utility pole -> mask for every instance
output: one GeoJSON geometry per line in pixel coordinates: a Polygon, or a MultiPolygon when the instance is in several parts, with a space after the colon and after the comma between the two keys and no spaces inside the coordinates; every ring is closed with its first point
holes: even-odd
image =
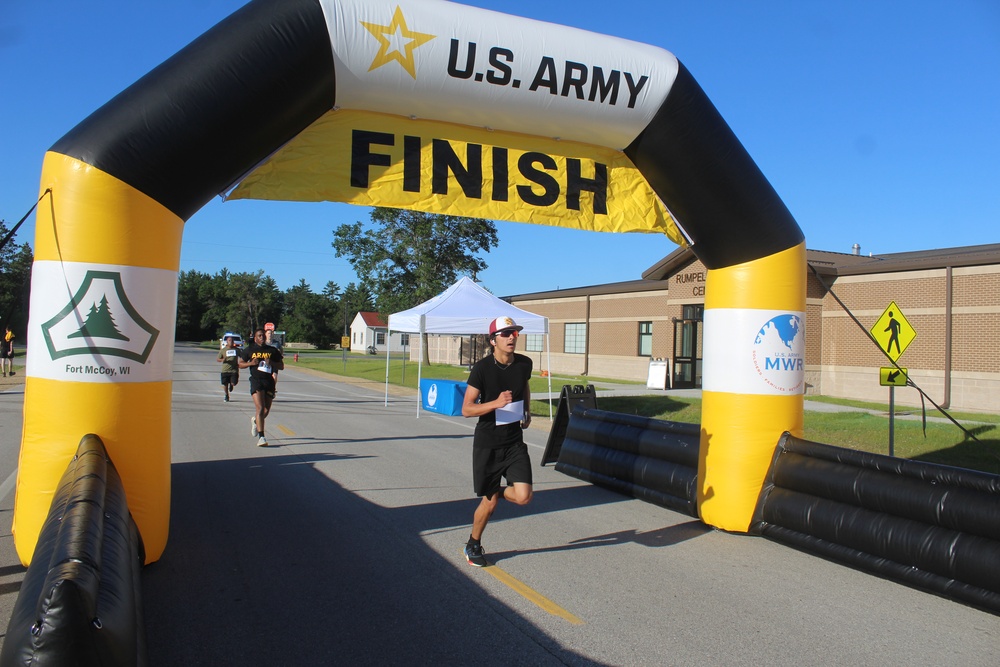
{"type": "Polygon", "coordinates": [[[346,375],[346,347],[343,343],[343,338],[347,337],[347,310],[348,312],[347,293],[345,289],[341,299],[343,312],[344,316],[344,328],[341,343],[343,367],[346,375]]]}

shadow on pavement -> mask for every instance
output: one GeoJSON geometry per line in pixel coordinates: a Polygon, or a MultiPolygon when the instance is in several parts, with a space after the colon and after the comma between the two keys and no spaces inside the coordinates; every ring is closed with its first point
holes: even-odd
{"type": "MultiPolygon", "coordinates": [[[[600,664],[564,649],[543,631],[488,594],[465,571],[462,559],[444,560],[423,542],[422,532],[469,523],[476,498],[395,508],[374,505],[316,470],[316,465],[351,464],[351,457],[312,455],[308,457],[286,456],[174,464],[170,540],[161,560],[143,569],[142,583],[150,665],[254,665],[491,664],[600,664]]],[[[537,492],[534,513],[616,501],[618,497],[584,487],[537,492]]]]}
{"type": "Polygon", "coordinates": [[[669,526],[652,531],[644,531],[627,530],[573,541],[563,546],[550,547],[539,549],[509,551],[489,554],[489,560],[494,563],[522,555],[539,553],[558,552],[635,543],[652,548],[660,548],[675,545],[710,532],[714,529],[699,521],[690,521],[685,523],[669,526]]]}

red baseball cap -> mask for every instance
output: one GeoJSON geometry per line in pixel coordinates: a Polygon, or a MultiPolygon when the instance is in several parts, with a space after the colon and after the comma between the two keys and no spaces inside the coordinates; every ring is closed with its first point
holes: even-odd
{"type": "Polygon", "coordinates": [[[512,330],[519,331],[523,330],[523,326],[517,325],[511,317],[501,316],[491,321],[489,328],[489,335],[493,335],[500,331],[507,330],[512,330]]]}

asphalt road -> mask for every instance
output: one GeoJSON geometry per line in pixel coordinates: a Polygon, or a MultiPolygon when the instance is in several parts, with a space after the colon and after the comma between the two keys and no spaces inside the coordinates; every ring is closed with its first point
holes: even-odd
{"type": "MultiPolygon", "coordinates": [[[[287,369],[266,432],[273,447],[257,448],[248,430],[252,409],[245,374],[232,403],[223,403],[214,352],[179,346],[175,351],[171,535],[163,558],[143,570],[142,587],[150,665],[312,666],[317,665],[929,665],[1000,665],[1000,617],[854,570],[762,539],[712,530],[689,517],[604,490],[535,465],[535,501],[525,508],[501,504],[482,541],[494,568],[468,567],[461,553],[476,502],[471,489],[471,421],[424,412],[415,417],[415,396],[392,396],[385,407],[382,387],[356,386],[311,372],[287,369]]],[[[5,627],[23,575],[9,533],[23,394],[17,385],[0,390],[0,619],[5,627]]],[[[534,427],[527,433],[533,459],[540,459],[548,431],[534,427]]]]}

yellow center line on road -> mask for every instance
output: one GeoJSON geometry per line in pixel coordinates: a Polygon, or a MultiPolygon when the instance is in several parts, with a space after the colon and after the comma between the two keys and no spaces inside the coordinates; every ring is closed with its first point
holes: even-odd
{"type": "Polygon", "coordinates": [[[482,569],[529,601],[548,613],[562,618],[575,625],[584,625],[584,621],[504,571],[494,564],[482,569]]]}
{"type": "Polygon", "coordinates": [[[285,435],[290,436],[296,436],[295,432],[280,424],[278,424],[277,428],[285,434],[285,435]]]}

